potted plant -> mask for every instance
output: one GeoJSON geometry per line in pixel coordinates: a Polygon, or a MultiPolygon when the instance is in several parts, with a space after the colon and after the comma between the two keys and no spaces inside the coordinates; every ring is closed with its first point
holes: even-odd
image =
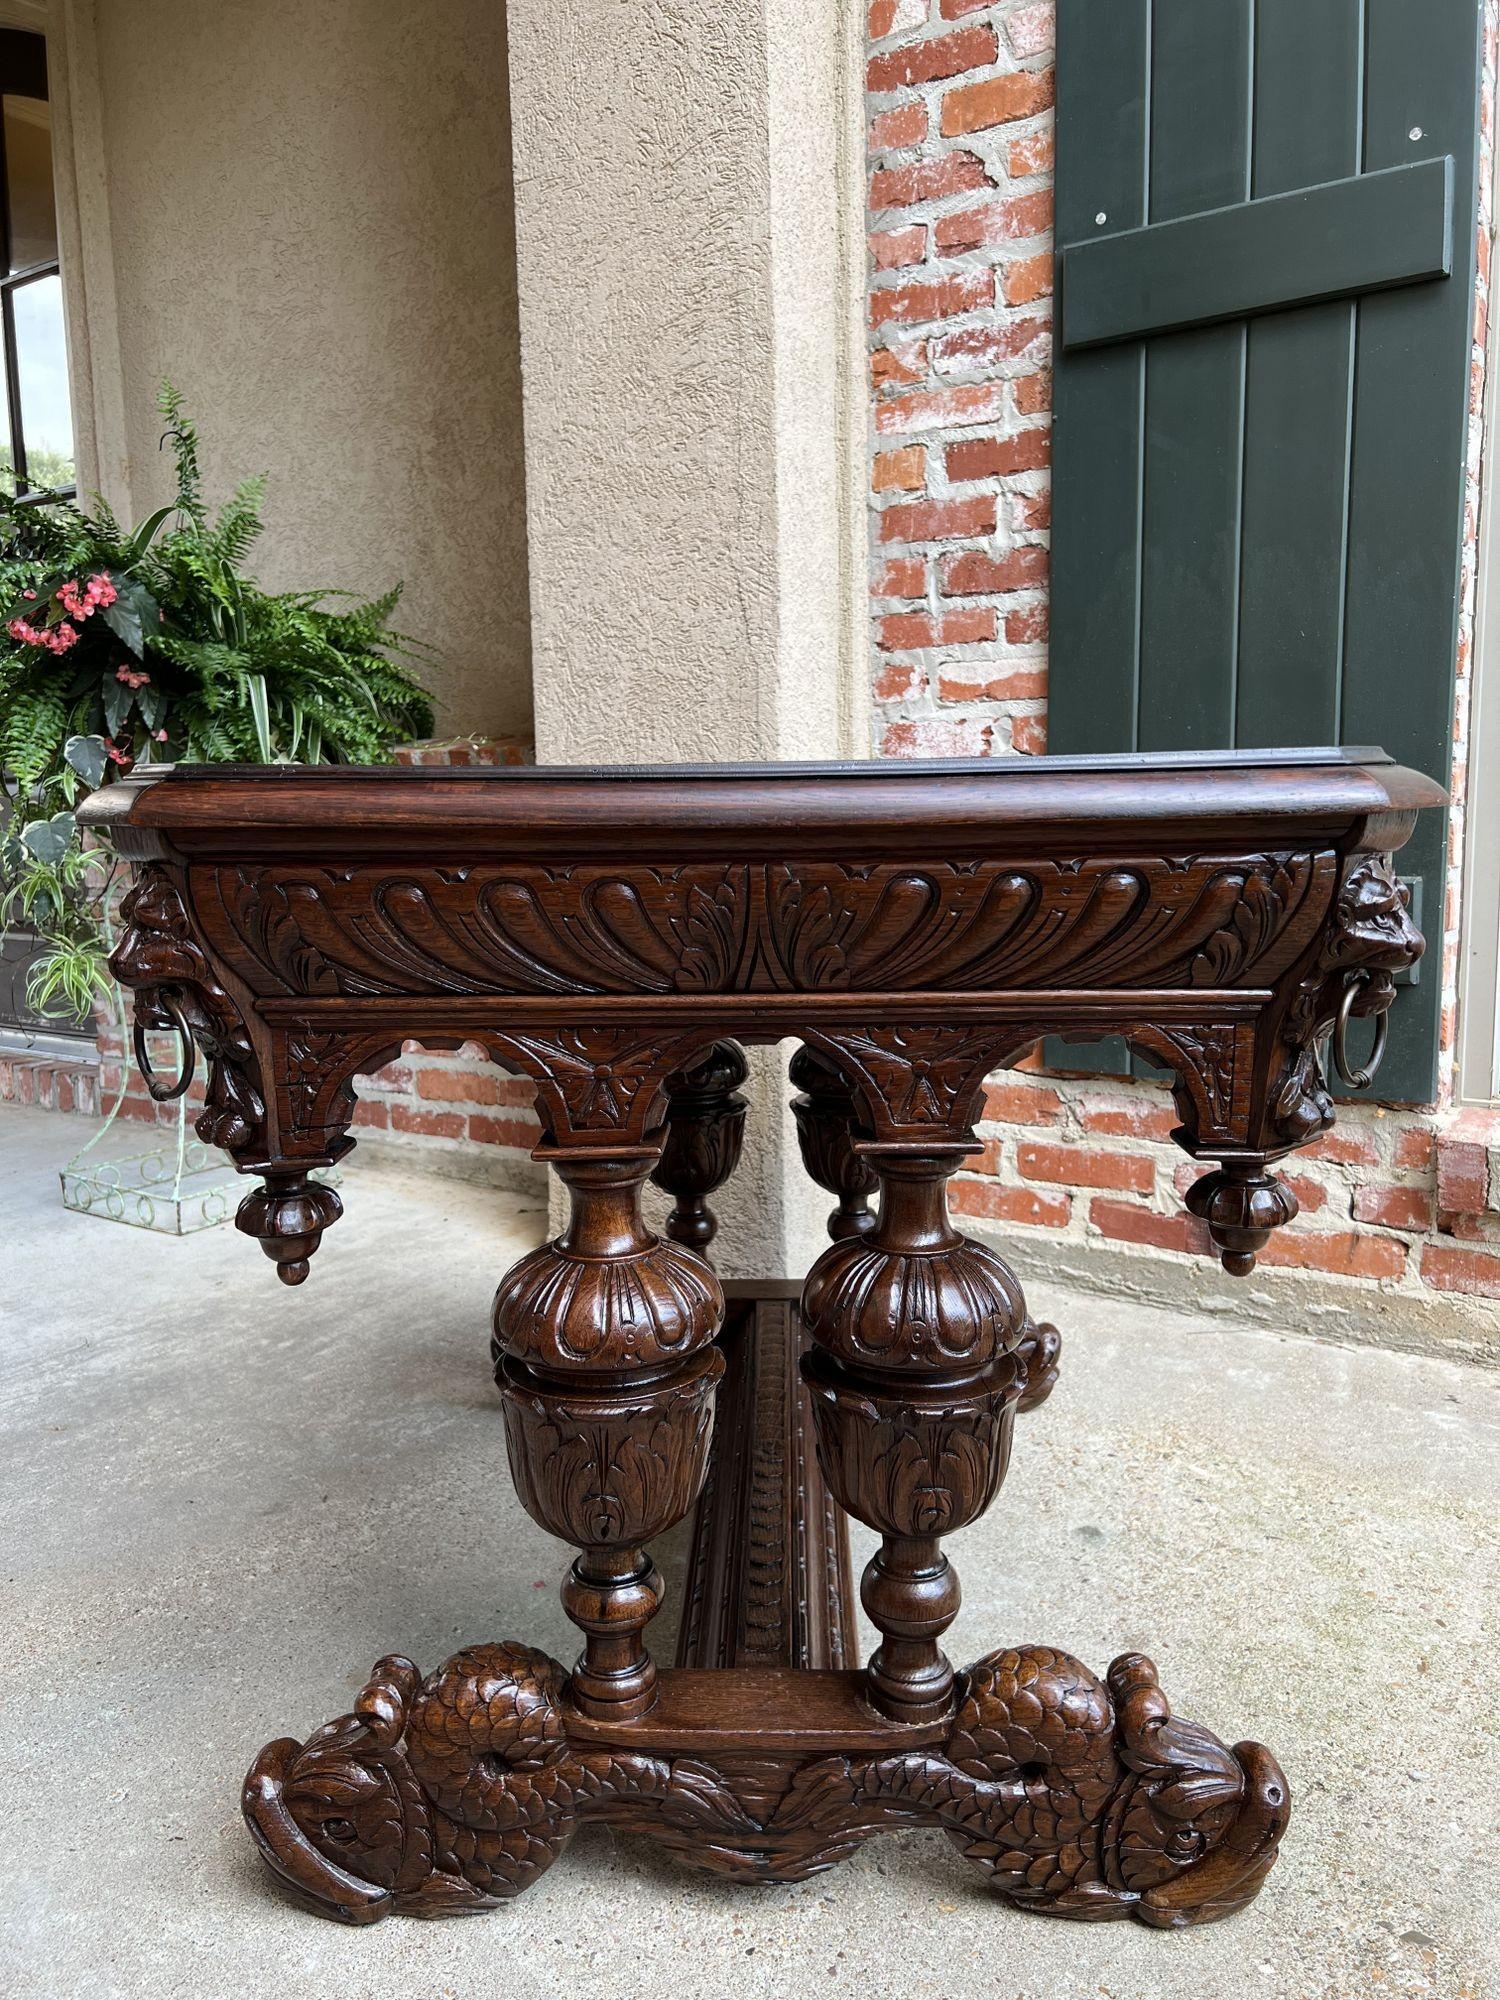
{"type": "Polygon", "coordinates": [[[14,797],[0,847],[0,923],[24,921],[41,941],[28,978],[28,1001],[39,1012],[79,1017],[109,988],[104,918],[110,887],[108,866],[80,846],[72,812],[79,795],[146,761],[381,762],[399,742],[431,732],[431,709],[408,664],[420,649],[389,627],[401,586],[370,602],[331,603],[327,590],[269,593],[246,574],[244,564],[261,530],[265,476],[245,480],[212,517],[203,498],[196,430],[174,388],[164,384],[158,402],[176,469],[175,499],[129,530],[97,495],[91,512],[57,496],[0,499],[0,764],[14,797]]]}

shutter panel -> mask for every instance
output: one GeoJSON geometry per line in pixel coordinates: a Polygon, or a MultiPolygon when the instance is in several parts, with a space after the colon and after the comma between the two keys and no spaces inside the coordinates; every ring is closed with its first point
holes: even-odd
{"type": "MultiPolygon", "coordinates": [[[[1450,776],[1472,335],[1481,35],[1477,0],[1058,0],[1058,260],[1049,750],[1063,753],[1375,743],[1446,783],[1450,776]]],[[[1436,1090],[1447,825],[1431,812],[1402,856],[1436,947],[1393,1011],[1389,1053],[1371,1097],[1429,1102],[1436,1090]]],[[[1116,1050],[1095,1057],[1100,1067],[1124,1068],[1116,1050]]],[[[1087,1051],[1057,1057],[1078,1068],[1087,1051]]]]}

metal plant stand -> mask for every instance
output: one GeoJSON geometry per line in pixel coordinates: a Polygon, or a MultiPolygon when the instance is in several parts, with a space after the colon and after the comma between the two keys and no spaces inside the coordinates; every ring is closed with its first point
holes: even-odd
{"type": "MultiPolygon", "coordinates": [[[[154,1145],[119,1155],[104,1147],[126,1101],[133,1068],[124,997],[116,988],[116,1009],[121,1031],[122,1065],[119,1085],[101,1127],[61,1169],[59,1177],[64,1208],[168,1235],[186,1236],[231,1220],[243,1190],[238,1175],[227,1167],[224,1155],[192,1135],[187,1121],[187,1095],[176,1098],[174,1121],[154,1145]]],[[[340,1176],[329,1171],[314,1177],[335,1186],[340,1176]]]]}

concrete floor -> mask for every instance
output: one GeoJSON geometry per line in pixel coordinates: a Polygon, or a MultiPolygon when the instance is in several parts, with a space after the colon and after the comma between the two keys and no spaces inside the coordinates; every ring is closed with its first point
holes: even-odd
{"type": "Polygon", "coordinates": [[[1061,1388],[1021,1429],[1007,1489],[987,1521],[955,1539],[966,1599],[951,1641],[957,1659],[1027,1638],[1062,1644],[1099,1669],[1127,1646],[1150,1651],[1182,1713],[1273,1746],[1297,1800],[1281,1862],[1254,1908],[1221,1926],[1180,1934],[1045,1923],[1007,1910],[936,1833],[888,1837],[807,1886],[740,1891],[677,1868],[644,1841],[587,1828],[548,1877],[511,1908],[464,1924],[391,1920],[355,1933],[305,1915],[274,1892],[238,1819],[238,1780],[263,1740],[306,1730],[342,1709],[377,1655],[398,1648],[430,1667],[467,1639],[517,1636],[572,1657],[556,1590],[563,1556],[513,1499],[486,1356],[488,1302],[499,1270],[536,1234],[540,1214],[495,1191],[349,1168],[346,1207],[301,1292],[282,1290],[255,1246],[229,1229],[174,1241],[60,1211],[55,1176],[79,1123],[0,1107],[0,1192],[7,1244],[0,1292],[7,1672],[0,1688],[0,1990],[8,1999],[264,1995],[346,2000],[839,1994],[907,2000],[1347,2000],[1366,1993],[1471,2000],[1497,1993],[1500,1731],[1495,1620],[1498,1377],[1444,1362],[1331,1346],[1034,1289],[1068,1340],[1061,1388]]]}

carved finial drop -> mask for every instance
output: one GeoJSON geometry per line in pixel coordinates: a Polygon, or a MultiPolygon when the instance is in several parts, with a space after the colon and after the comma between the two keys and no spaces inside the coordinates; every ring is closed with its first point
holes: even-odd
{"type": "Polygon", "coordinates": [[[1236,1277],[1249,1275],[1255,1268],[1257,1255],[1275,1230],[1293,1219],[1298,1212],[1298,1201],[1290,1186],[1255,1162],[1230,1162],[1196,1182],[1185,1197],[1188,1209],[1207,1224],[1212,1241],[1219,1250],[1225,1272],[1236,1277]]]}
{"type": "Polygon", "coordinates": [[[704,1253],[718,1232],[718,1221],[706,1199],[732,1176],[740,1158],[747,1105],[737,1088],[747,1080],[748,1066],[742,1051],[731,1041],[716,1042],[702,1060],[668,1079],[667,1136],[660,1161],[649,1178],[676,1202],[667,1220],[667,1234],[676,1242],[704,1253]]]}
{"type": "Polygon", "coordinates": [[[853,1091],[837,1069],[815,1049],[804,1044],[793,1056],[789,1070],[790,1080],[800,1094],[792,1100],[803,1164],[811,1179],[837,1197],[838,1205],[828,1217],[828,1232],[835,1241],[866,1235],[876,1226],[868,1201],[879,1185],[874,1169],[852,1146],[857,1112],[853,1091]]]}
{"type": "Polygon", "coordinates": [[[342,1203],[333,1189],[299,1171],[286,1177],[267,1178],[265,1185],[244,1197],[236,1216],[236,1225],[242,1232],[258,1239],[265,1254],[276,1262],[278,1278],[287,1285],[300,1285],[308,1276],[310,1259],[319,1246],[323,1232],[342,1216],[342,1203]]]}

